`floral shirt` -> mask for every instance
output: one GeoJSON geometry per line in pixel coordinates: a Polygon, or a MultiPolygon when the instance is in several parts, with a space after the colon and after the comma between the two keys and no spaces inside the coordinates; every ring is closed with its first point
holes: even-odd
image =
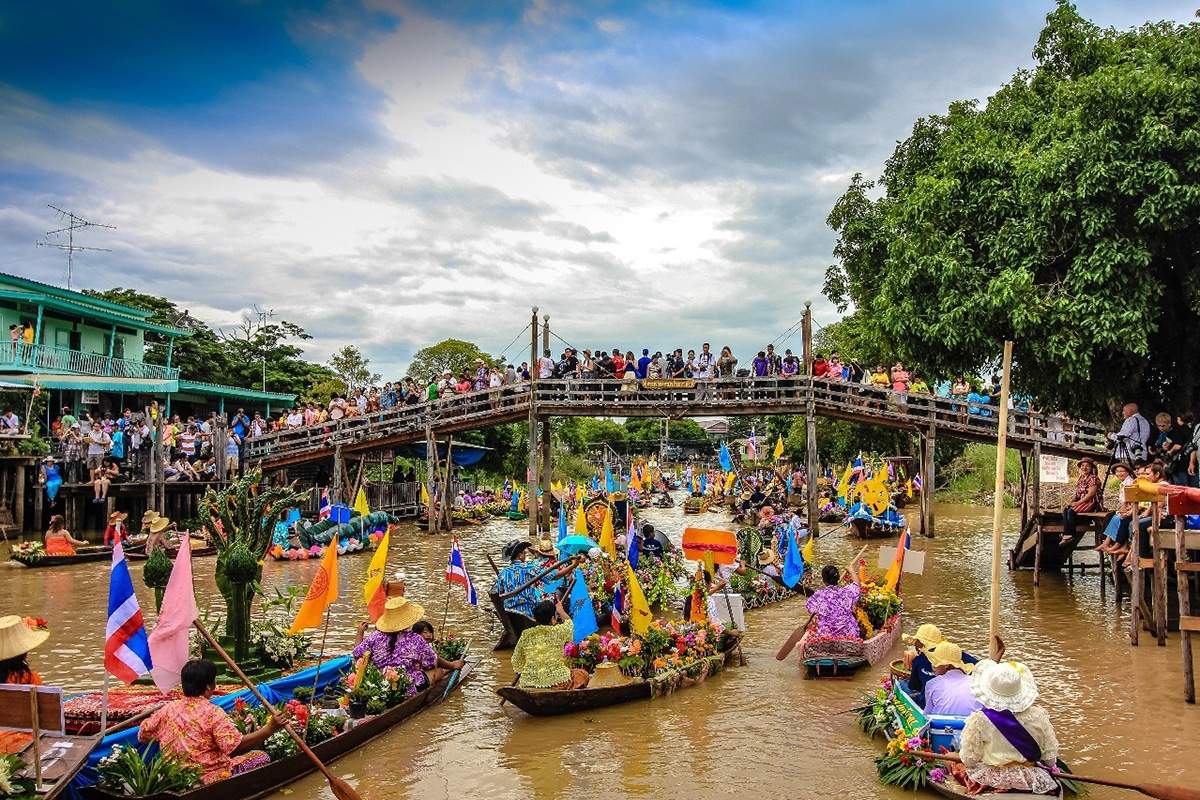
{"type": "Polygon", "coordinates": [[[1089,492],[1094,489],[1095,493],[1086,508],[1076,508],[1076,512],[1087,512],[1101,510],[1100,489],[1100,484],[1098,476],[1091,472],[1087,474],[1080,474],[1076,487],[1074,499],[1076,503],[1082,502],[1089,492]]]}
{"type": "MultiPolygon", "coordinates": [[[[501,570],[495,583],[495,589],[501,594],[513,591],[530,580],[539,571],[543,568],[540,563],[528,562],[515,562],[501,570]]],[[[505,608],[532,617],[534,605],[542,598],[542,586],[534,585],[514,596],[504,598],[503,603],[505,608]]]]}
{"type": "Polygon", "coordinates": [[[856,583],[851,583],[845,586],[823,588],[815,592],[808,600],[806,606],[809,612],[818,616],[816,630],[818,636],[834,638],[860,638],[858,623],[853,610],[860,595],[860,586],[856,583]]]}
{"type": "Polygon", "coordinates": [[[523,631],[511,657],[512,669],[520,675],[519,686],[523,688],[548,688],[571,680],[571,672],[565,661],[564,646],[573,640],[573,623],[569,620],[559,625],[538,625],[523,631]]]}
{"type": "Polygon", "coordinates": [[[185,697],[166,704],[141,725],[138,736],[140,742],[158,741],[161,749],[198,766],[202,771],[202,781],[205,785],[231,776],[232,764],[231,755],[241,742],[242,735],[226,713],[204,697],[185,697]]]}
{"type": "Polygon", "coordinates": [[[381,670],[390,667],[402,670],[407,674],[411,682],[407,692],[411,697],[427,685],[425,670],[433,669],[437,664],[437,656],[430,643],[419,634],[406,631],[395,635],[394,642],[391,634],[375,631],[366,636],[353,650],[353,658],[357,659],[366,653],[370,654],[371,663],[381,670]]]}

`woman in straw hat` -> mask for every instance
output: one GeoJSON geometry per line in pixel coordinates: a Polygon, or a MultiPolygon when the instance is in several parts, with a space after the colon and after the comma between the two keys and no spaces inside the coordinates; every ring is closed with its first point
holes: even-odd
{"type": "Polygon", "coordinates": [[[519,687],[524,688],[538,688],[571,689],[582,688],[588,684],[589,677],[585,669],[571,669],[565,661],[564,647],[573,641],[573,624],[560,599],[539,601],[534,608],[534,618],[536,625],[523,631],[511,657],[512,668],[519,676],[519,687]]]}
{"type": "Polygon", "coordinates": [[[391,667],[405,672],[410,680],[408,695],[414,695],[440,678],[445,670],[461,669],[463,661],[448,662],[438,656],[431,645],[435,631],[430,623],[423,621],[424,608],[401,595],[387,599],[383,612],[375,622],[376,631],[363,637],[364,629],[360,627],[358,641],[352,652],[353,659],[368,658],[371,663],[381,670],[391,667]]]}
{"type": "Polygon", "coordinates": [[[164,539],[164,532],[173,525],[169,518],[155,514],[148,527],[149,536],[146,542],[145,551],[147,555],[153,554],[155,550],[166,546],[164,539]]]}
{"type": "MultiPolygon", "coordinates": [[[[911,676],[908,681],[909,693],[917,705],[923,706],[925,702],[925,685],[935,677],[935,671],[928,654],[934,647],[946,640],[936,625],[927,622],[919,626],[914,635],[903,635],[904,642],[914,646],[904,654],[911,676]]],[[[967,664],[974,664],[979,660],[963,650],[961,659],[967,664]]]]}
{"type": "Polygon", "coordinates": [[[29,667],[27,659],[28,653],[46,641],[50,636],[44,621],[12,615],[0,617],[0,682],[11,684],[38,685],[42,683],[40,676],[29,667]]]}
{"type": "Polygon", "coordinates": [[[44,544],[47,555],[76,555],[75,546],[86,546],[88,542],[74,538],[65,527],[64,516],[55,514],[50,518],[48,531],[44,536],[44,544]]]}
{"type": "Polygon", "coordinates": [[[1059,789],[1048,768],[1057,762],[1059,747],[1052,724],[1046,711],[1035,704],[1038,697],[1036,682],[1028,667],[1017,661],[996,662],[986,659],[977,664],[971,678],[971,691],[983,707],[968,717],[964,726],[960,753],[969,789],[979,788],[1000,791],[1022,791],[1043,794],[1054,794],[1059,789]]]}
{"type": "Polygon", "coordinates": [[[981,704],[973,694],[969,676],[975,665],[964,662],[962,648],[951,642],[943,640],[928,651],[928,660],[932,665],[935,675],[925,686],[924,714],[965,717],[981,708],[981,704]]]}
{"type": "Polygon", "coordinates": [[[103,535],[103,546],[110,546],[110,539],[113,546],[124,539],[126,534],[124,524],[128,517],[127,513],[114,511],[109,517],[108,522],[103,535]]]}

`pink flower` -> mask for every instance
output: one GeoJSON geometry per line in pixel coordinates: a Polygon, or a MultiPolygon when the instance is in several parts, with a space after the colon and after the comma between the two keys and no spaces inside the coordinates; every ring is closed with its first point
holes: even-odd
{"type": "Polygon", "coordinates": [[[893,687],[893,684],[890,678],[884,678],[882,682],[883,688],[887,691],[891,691],[893,687]]]}
{"type": "Polygon", "coordinates": [[[578,647],[573,643],[568,642],[564,645],[563,652],[565,658],[576,658],[578,655],[578,647]]]}
{"type": "Polygon", "coordinates": [[[905,750],[919,750],[922,746],[922,739],[918,736],[914,736],[905,741],[905,750]]]}
{"type": "Polygon", "coordinates": [[[949,775],[946,769],[939,767],[935,767],[930,771],[929,778],[932,783],[943,783],[949,775]]]}

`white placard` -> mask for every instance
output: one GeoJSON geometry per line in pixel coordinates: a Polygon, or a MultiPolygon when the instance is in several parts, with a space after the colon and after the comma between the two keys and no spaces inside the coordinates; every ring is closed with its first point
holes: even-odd
{"type": "Polygon", "coordinates": [[[1068,459],[1065,457],[1042,454],[1040,458],[1039,472],[1041,482],[1063,484],[1068,483],[1068,459]]]}
{"type": "MultiPolygon", "coordinates": [[[[923,575],[925,560],[925,551],[915,551],[910,549],[904,556],[903,573],[923,575]]],[[[896,557],[896,547],[882,547],[879,552],[878,568],[884,570],[890,568],[896,557]]]]}

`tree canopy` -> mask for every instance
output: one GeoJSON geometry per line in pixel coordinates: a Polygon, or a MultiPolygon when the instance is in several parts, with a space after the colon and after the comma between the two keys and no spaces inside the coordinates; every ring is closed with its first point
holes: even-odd
{"type": "Polygon", "coordinates": [[[428,381],[432,378],[440,377],[447,369],[457,378],[464,370],[473,369],[475,359],[479,358],[489,365],[494,365],[495,361],[472,342],[451,338],[419,350],[414,354],[407,370],[407,376],[421,382],[428,381]]]}
{"type": "Polygon", "coordinates": [[[917,120],[910,136],[896,147],[877,182],[855,175],[827,219],[839,236],[823,292],[843,310],[852,302],[855,339],[881,341],[898,358],[917,364],[933,379],[994,368],[1005,338],[1014,339],[1014,384],[1044,406],[1090,415],[1130,398],[1183,410],[1196,404],[1200,375],[1189,367],[1200,353],[1200,266],[1195,259],[1200,231],[1200,26],[1160,22],[1125,31],[1102,29],[1080,17],[1071,3],[1059,0],[1034,48],[1035,68],[1019,71],[982,107],[975,101],[953,102],[945,114],[917,120]]]}
{"type": "Polygon", "coordinates": [[[343,384],[350,388],[358,388],[375,385],[380,381],[381,375],[370,370],[370,360],[362,354],[355,345],[346,345],[331,356],[329,366],[331,370],[343,384]]]}

